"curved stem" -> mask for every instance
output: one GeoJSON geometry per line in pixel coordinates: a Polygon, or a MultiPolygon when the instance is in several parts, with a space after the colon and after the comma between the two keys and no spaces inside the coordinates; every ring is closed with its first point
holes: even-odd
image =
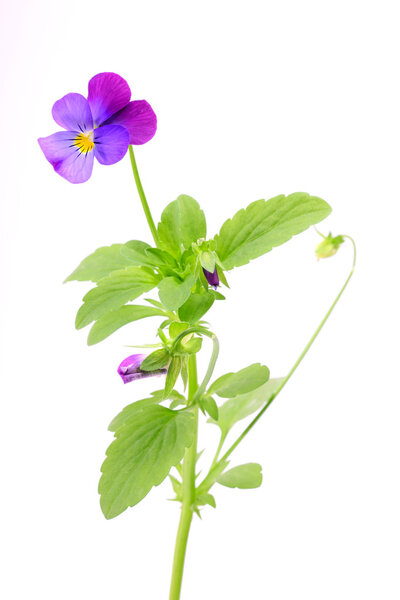
{"type": "MultiPolygon", "coordinates": [[[[183,499],[180,520],[176,540],[171,581],[169,600],[179,600],[181,588],[186,550],[189,532],[193,514],[193,506],[195,498],[195,470],[197,458],[198,407],[194,405],[193,410],[195,421],[195,431],[192,445],[186,449],[183,463],[182,480],[183,499]]],[[[189,391],[188,398],[190,404],[197,390],[197,375],[196,356],[192,354],[189,358],[189,391]]]]}
{"type": "Polygon", "coordinates": [[[151,212],[146,199],[139,175],[137,166],[132,146],[130,144],[129,149],[129,154],[136,185],[145,215],[153,237],[156,246],[158,246],[158,237],[157,230],[152,217],[151,212]]]}
{"type": "Polygon", "coordinates": [[[251,422],[239,436],[222,457],[212,468],[200,486],[202,494],[209,489],[214,483],[213,473],[217,470],[219,465],[225,461],[258,421],[262,416],[292,376],[302,361],[328,319],[343,293],[347,286],[353,274],[356,262],[356,246],[354,240],[350,236],[342,235],[351,241],[353,248],[353,260],[351,269],[349,274],[339,292],[324,317],[293,366],[276,391],[269,399],[265,405],[251,422]]]}

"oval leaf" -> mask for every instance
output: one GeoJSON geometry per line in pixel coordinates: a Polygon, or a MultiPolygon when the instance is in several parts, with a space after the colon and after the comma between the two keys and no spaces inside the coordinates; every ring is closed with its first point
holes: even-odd
{"type": "Polygon", "coordinates": [[[226,398],[232,398],[240,394],[243,394],[251,391],[263,385],[269,378],[269,371],[268,367],[255,363],[235,373],[228,373],[220,377],[212,384],[207,392],[207,395],[211,395],[215,393],[220,396],[226,398]]]}
{"type": "Polygon", "coordinates": [[[224,473],[217,478],[218,483],[227,487],[245,489],[251,489],[259,487],[262,482],[262,466],[256,463],[248,463],[246,464],[240,465],[229,470],[224,473]]]}
{"type": "Polygon", "coordinates": [[[269,380],[262,386],[246,394],[240,395],[226,401],[218,410],[218,420],[210,419],[209,421],[217,425],[221,428],[222,434],[226,436],[229,431],[234,424],[250,415],[258,410],[266,404],[281,385],[283,378],[274,378],[269,380]]]}
{"type": "Polygon", "coordinates": [[[180,307],[178,312],[180,320],[185,321],[191,324],[195,323],[202,318],[205,313],[210,309],[216,297],[211,292],[206,292],[204,293],[199,293],[191,294],[184,304],[180,307]]]}

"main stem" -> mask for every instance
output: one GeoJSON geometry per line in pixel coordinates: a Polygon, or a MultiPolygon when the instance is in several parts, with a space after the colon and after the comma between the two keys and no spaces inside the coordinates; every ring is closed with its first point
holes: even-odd
{"type": "MultiPolygon", "coordinates": [[[[183,464],[182,476],[183,486],[183,497],[181,513],[176,540],[172,572],[169,600],[179,600],[181,588],[186,550],[189,532],[193,514],[193,505],[195,498],[195,471],[197,454],[198,406],[194,405],[192,409],[194,413],[195,423],[195,431],[192,445],[186,449],[183,464]]],[[[189,404],[197,390],[198,385],[197,380],[197,376],[196,355],[191,355],[189,359],[189,392],[188,396],[189,404]]]]}
{"type": "Polygon", "coordinates": [[[132,146],[130,144],[129,149],[129,154],[136,185],[145,215],[153,237],[156,246],[158,246],[158,237],[157,230],[152,217],[151,212],[146,199],[139,175],[137,166],[132,146]]]}

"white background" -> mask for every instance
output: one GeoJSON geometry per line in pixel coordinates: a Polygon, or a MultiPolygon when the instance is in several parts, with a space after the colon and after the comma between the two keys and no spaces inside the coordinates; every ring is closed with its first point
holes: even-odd
{"type": "MultiPolygon", "coordinates": [[[[96,347],[86,347],[87,330],[75,332],[74,315],[88,286],[76,283],[61,285],[64,278],[96,247],[137,238],[150,241],[127,159],[111,167],[96,165],[89,183],[73,186],[54,173],[35,141],[60,129],[50,118],[53,101],[72,91],[86,94],[88,78],[101,71],[113,70],[128,79],[135,99],[146,98],[157,111],[159,127],[155,138],[136,152],[143,183],[156,219],[164,206],[182,192],[195,196],[206,212],[211,237],[224,220],[255,199],[301,190],[324,197],[334,208],[321,230],[352,234],[358,243],[359,260],[354,280],[303,365],[251,435],[234,454],[232,464],[258,460],[263,466],[264,482],[259,490],[215,489],[218,510],[204,509],[202,522],[195,519],[190,538],[182,599],[362,600],[400,599],[399,563],[399,336],[398,255],[400,124],[398,3],[382,0],[238,2],[9,1],[1,7],[1,247],[2,493],[3,597],[8,600],[38,598],[42,600],[130,598],[152,600],[167,598],[178,506],[164,500],[172,494],[167,483],[152,491],[143,503],[108,522],[100,512],[96,487],[105,449],[112,439],[106,425],[123,406],[151,391],[153,381],[123,386],[115,368],[130,351],[123,345],[153,341],[156,320],[132,324],[96,347]]],[[[261,360],[270,367],[273,377],[287,373],[342,283],[352,260],[348,243],[334,259],[317,262],[312,252],[319,238],[312,229],[281,248],[231,273],[227,302],[215,305],[209,319],[223,346],[217,375],[261,360]]],[[[217,431],[210,426],[201,443],[215,444],[217,431]]]]}

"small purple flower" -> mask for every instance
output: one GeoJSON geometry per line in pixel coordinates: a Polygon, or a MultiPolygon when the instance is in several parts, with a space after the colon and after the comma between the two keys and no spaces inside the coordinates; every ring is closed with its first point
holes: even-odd
{"type": "Polygon", "coordinates": [[[215,268],[213,273],[209,271],[204,268],[203,269],[204,274],[210,286],[211,286],[216,290],[220,283],[216,267],[215,268]]]}
{"type": "Polygon", "coordinates": [[[140,365],[147,356],[143,354],[137,354],[126,357],[121,363],[118,368],[118,373],[121,377],[124,383],[125,384],[138,379],[159,375],[167,374],[167,368],[160,369],[153,371],[143,371],[140,369],[140,365]]]}
{"type": "Polygon", "coordinates": [[[114,73],[108,72],[95,75],[88,83],[88,99],[77,93],[70,93],[54,103],[52,110],[52,115],[57,124],[67,130],[58,132],[47,137],[37,139],[46,158],[52,165],[55,171],[72,183],[83,183],[89,179],[93,170],[94,155],[101,164],[110,165],[122,159],[127,152],[129,144],[138,145],[144,144],[154,136],[157,126],[157,118],[149,103],[144,100],[130,101],[131,93],[128,83],[120,76],[114,73]]]}

